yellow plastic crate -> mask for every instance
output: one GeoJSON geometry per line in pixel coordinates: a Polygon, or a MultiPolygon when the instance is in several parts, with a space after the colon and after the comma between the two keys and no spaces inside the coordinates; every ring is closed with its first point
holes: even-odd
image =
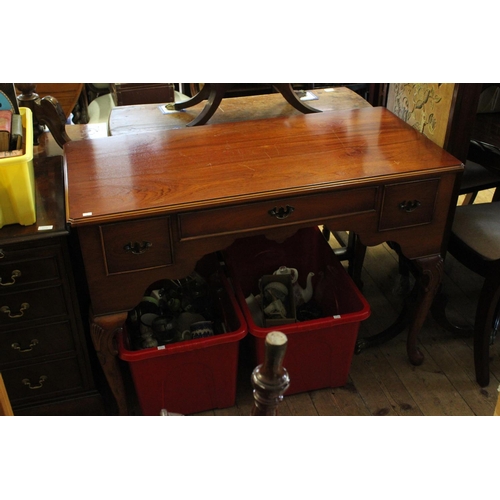
{"type": "Polygon", "coordinates": [[[8,158],[0,158],[0,229],[5,225],[17,223],[25,226],[34,224],[36,220],[35,189],[34,181],[33,160],[33,121],[31,109],[20,107],[20,113],[22,118],[23,128],[23,132],[25,136],[24,147],[24,154],[20,156],[8,158]]]}

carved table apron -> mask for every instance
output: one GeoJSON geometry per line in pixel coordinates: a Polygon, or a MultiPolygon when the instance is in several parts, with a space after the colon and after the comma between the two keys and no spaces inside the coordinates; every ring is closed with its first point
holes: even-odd
{"type": "Polygon", "coordinates": [[[420,288],[414,316],[408,333],[407,352],[412,364],[420,364],[424,359],[417,346],[417,337],[442,277],[442,257],[457,196],[457,190],[463,167],[460,162],[384,108],[377,107],[220,124],[75,142],[65,145],[67,220],[78,233],[91,297],[91,329],[93,342],[121,414],[127,414],[125,393],[117,360],[114,336],[150,284],[161,279],[180,278],[190,273],[202,255],[228,247],[237,237],[263,234],[280,241],[302,227],[325,223],[330,230],[349,230],[357,233],[362,243],[369,246],[391,241],[398,243],[404,255],[415,262],[420,273],[420,288]]]}

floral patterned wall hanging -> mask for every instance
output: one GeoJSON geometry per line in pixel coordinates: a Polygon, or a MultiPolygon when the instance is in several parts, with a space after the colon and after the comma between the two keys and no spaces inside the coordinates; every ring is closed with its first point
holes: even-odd
{"type": "Polygon", "coordinates": [[[443,147],[449,119],[455,84],[445,83],[398,83],[389,85],[387,108],[414,128],[425,135],[439,146],[443,147]]]}

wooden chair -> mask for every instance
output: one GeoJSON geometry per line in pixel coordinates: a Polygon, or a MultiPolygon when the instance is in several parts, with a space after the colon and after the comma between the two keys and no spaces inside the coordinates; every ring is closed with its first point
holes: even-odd
{"type": "MultiPolygon", "coordinates": [[[[494,342],[500,319],[500,311],[498,306],[500,295],[500,198],[499,194],[500,178],[500,149],[494,145],[471,139],[459,194],[466,194],[463,204],[457,207],[455,214],[447,251],[465,266],[485,279],[478,301],[473,329],[474,343],[474,360],[476,379],[479,385],[483,387],[489,385],[489,345],[494,342]],[[478,191],[495,188],[495,192],[492,203],[474,204],[478,191]]],[[[440,325],[450,331],[465,334],[469,329],[454,325],[447,319],[446,312],[447,298],[442,292],[437,296],[432,309],[433,316],[440,325]]]]}
{"type": "Polygon", "coordinates": [[[494,341],[500,320],[499,310],[500,288],[500,200],[489,203],[462,205],[457,207],[448,246],[448,252],[469,269],[485,278],[480,294],[476,310],[474,326],[474,360],[476,379],[479,385],[483,387],[489,385],[489,346],[494,341]]]}
{"type": "MultiPolygon", "coordinates": [[[[19,106],[27,107],[33,112],[33,132],[34,144],[38,144],[39,137],[43,131],[44,126],[48,127],[58,145],[62,148],[65,143],[71,141],[65,130],[67,117],[65,113],[71,113],[70,105],[74,102],[70,99],[66,104],[66,112],[56,98],[50,95],[40,98],[39,94],[35,92],[38,84],[28,83],[21,84],[17,82],[16,87],[21,93],[17,98],[19,106]]],[[[79,93],[82,84],[78,84],[79,93]]]]}
{"type": "Polygon", "coordinates": [[[0,416],[14,416],[10,402],[1,373],[0,374],[0,416]]]}
{"type": "Polygon", "coordinates": [[[84,89],[84,83],[37,83],[35,91],[42,100],[45,96],[50,96],[56,99],[61,106],[64,115],[67,119],[71,114],[77,103],[81,93],[84,89]]]}

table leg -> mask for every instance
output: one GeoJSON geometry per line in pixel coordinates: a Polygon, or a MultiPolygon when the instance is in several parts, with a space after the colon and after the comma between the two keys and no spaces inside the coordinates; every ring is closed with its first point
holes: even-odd
{"type": "Polygon", "coordinates": [[[166,105],[167,109],[183,110],[183,109],[191,107],[196,105],[208,98],[211,88],[211,84],[205,84],[201,90],[198,93],[188,100],[180,102],[174,103],[167,103],[166,105]]]}
{"type": "Polygon", "coordinates": [[[370,347],[383,344],[400,334],[405,328],[409,326],[407,341],[407,353],[411,363],[415,365],[421,365],[425,358],[417,346],[418,335],[425,320],[441,283],[443,272],[443,258],[439,255],[414,260],[416,273],[416,282],[409,296],[405,299],[403,307],[396,321],[385,330],[373,336],[357,340],[355,350],[356,355],[370,347]]]}
{"type": "Polygon", "coordinates": [[[229,84],[210,84],[210,91],[208,97],[207,102],[203,109],[196,118],[187,124],[187,126],[193,126],[202,125],[206,123],[213,115],[217,109],[223,98],[225,94],[227,89],[229,88],[229,84]]]}
{"type": "Polygon", "coordinates": [[[293,89],[292,84],[288,83],[273,83],[272,85],[279,91],[289,104],[299,111],[303,113],[312,113],[323,112],[320,110],[309,106],[302,101],[300,99],[297,95],[293,89]]]}
{"type": "Polygon", "coordinates": [[[189,100],[184,102],[176,103],[172,106],[167,105],[167,109],[171,109],[172,107],[177,110],[181,110],[195,105],[207,99],[207,103],[197,117],[186,125],[189,126],[204,125],[213,115],[217,109],[225,94],[230,85],[231,84],[219,84],[206,83],[199,93],[189,100]]]}
{"type": "Polygon", "coordinates": [[[119,415],[128,415],[128,410],[125,389],[121,371],[118,363],[116,346],[115,341],[115,335],[123,326],[127,317],[127,313],[122,313],[106,316],[94,317],[91,312],[90,325],[90,333],[94,347],[108,383],[117,403],[119,415]]]}
{"type": "Polygon", "coordinates": [[[474,326],[474,363],[477,383],[482,387],[489,385],[490,379],[489,365],[490,345],[492,343],[491,334],[495,335],[495,318],[499,316],[497,310],[500,294],[500,286],[498,282],[498,273],[499,264],[489,267],[490,271],[485,278],[480,294],[476,311],[474,326]]]}
{"type": "Polygon", "coordinates": [[[425,358],[417,346],[417,339],[418,335],[430,309],[441,282],[444,270],[443,260],[440,254],[432,256],[416,259],[415,263],[419,274],[417,278],[419,285],[417,293],[417,301],[413,317],[407,339],[407,353],[411,363],[414,365],[421,365],[425,358]]]}

